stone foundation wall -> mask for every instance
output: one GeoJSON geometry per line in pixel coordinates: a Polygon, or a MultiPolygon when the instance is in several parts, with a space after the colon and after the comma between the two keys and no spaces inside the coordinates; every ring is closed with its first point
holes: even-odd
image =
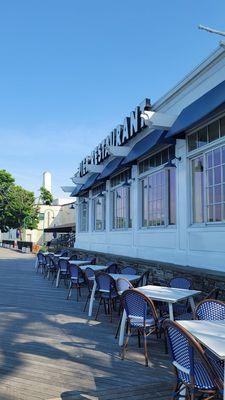
{"type": "Polygon", "coordinates": [[[220,289],[219,298],[225,300],[225,272],[215,271],[208,269],[189,267],[191,266],[183,266],[154,261],[149,260],[149,261],[110,254],[98,252],[76,249],[71,249],[71,254],[76,254],[80,257],[96,257],[96,263],[105,264],[112,261],[117,263],[120,267],[128,265],[134,266],[140,274],[146,270],[150,270],[151,278],[153,284],[167,285],[172,277],[183,276],[192,280],[192,289],[199,290],[204,294],[208,294],[212,289],[216,287],[220,289]]]}

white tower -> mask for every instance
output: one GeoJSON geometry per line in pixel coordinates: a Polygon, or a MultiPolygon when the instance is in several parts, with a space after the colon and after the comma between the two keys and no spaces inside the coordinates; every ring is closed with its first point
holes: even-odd
{"type": "Polygon", "coordinates": [[[43,174],[43,187],[49,191],[51,193],[52,193],[51,180],[51,173],[47,171],[46,170],[43,174]]]}

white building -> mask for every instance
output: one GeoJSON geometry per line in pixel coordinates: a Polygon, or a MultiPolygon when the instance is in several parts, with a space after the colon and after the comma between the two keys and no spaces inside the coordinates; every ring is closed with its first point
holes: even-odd
{"type": "Polygon", "coordinates": [[[132,112],[130,117],[125,119],[123,125],[118,125],[102,142],[91,155],[83,160],[73,180],[78,184],[72,194],[77,196],[77,218],[76,248],[144,259],[221,270],[225,271],[225,48],[223,43],[218,49],[163,97],[152,105],[146,100],[132,112]],[[147,110],[148,127],[140,114],[147,110]]]}

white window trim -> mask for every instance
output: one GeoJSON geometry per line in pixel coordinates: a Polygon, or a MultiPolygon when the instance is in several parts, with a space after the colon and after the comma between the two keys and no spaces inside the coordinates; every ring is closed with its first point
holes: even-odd
{"type": "MultiPolygon", "coordinates": [[[[192,173],[192,161],[202,155],[204,162],[204,166],[205,168],[205,161],[207,152],[220,148],[225,145],[225,136],[218,139],[188,153],[187,157],[189,166],[189,170],[190,194],[189,202],[190,206],[190,227],[196,228],[214,226],[225,226],[225,221],[207,221],[207,212],[206,189],[206,169],[204,168],[204,175],[203,179],[204,191],[204,221],[200,223],[193,222],[193,196],[192,173]]],[[[188,143],[186,140],[187,152],[188,150],[188,143]]],[[[213,122],[216,120],[212,121],[213,122]]]]}
{"type": "Polygon", "coordinates": [[[103,203],[103,228],[101,229],[96,229],[96,219],[95,221],[96,215],[95,202],[98,198],[98,195],[94,196],[93,196],[91,200],[92,202],[92,211],[93,209],[92,216],[93,216],[92,223],[92,231],[96,233],[100,233],[105,231],[106,229],[106,197],[104,194],[103,203]]]}
{"type": "MultiPolygon", "coordinates": [[[[114,210],[113,195],[117,190],[123,186],[123,183],[122,183],[118,185],[113,187],[114,188],[110,188],[110,208],[112,211],[110,214],[110,230],[111,232],[115,232],[119,231],[120,232],[126,231],[130,231],[133,229],[133,219],[131,214],[132,225],[130,228],[129,225],[129,200],[127,197],[126,212],[126,225],[128,226],[121,228],[115,228],[114,225],[114,210]]],[[[129,188],[127,188],[130,192],[129,196],[132,196],[132,183],[129,188]]]]}
{"type": "Polygon", "coordinates": [[[89,199],[85,200],[87,201],[87,215],[86,230],[81,230],[81,224],[82,226],[81,219],[82,218],[81,211],[82,201],[79,202],[78,206],[79,214],[78,218],[79,224],[78,228],[79,233],[84,234],[89,232],[89,216],[90,208],[89,199]]]}

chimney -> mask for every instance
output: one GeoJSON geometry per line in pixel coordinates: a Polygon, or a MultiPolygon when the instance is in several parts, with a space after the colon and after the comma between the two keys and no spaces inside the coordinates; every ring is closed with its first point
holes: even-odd
{"type": "Polygon", "coordinates": [[[49,191],[51,193],[52,193],[51,182],[51,173],[47,171],[46,170],[43,174],[43,187],[49,191]]]}

